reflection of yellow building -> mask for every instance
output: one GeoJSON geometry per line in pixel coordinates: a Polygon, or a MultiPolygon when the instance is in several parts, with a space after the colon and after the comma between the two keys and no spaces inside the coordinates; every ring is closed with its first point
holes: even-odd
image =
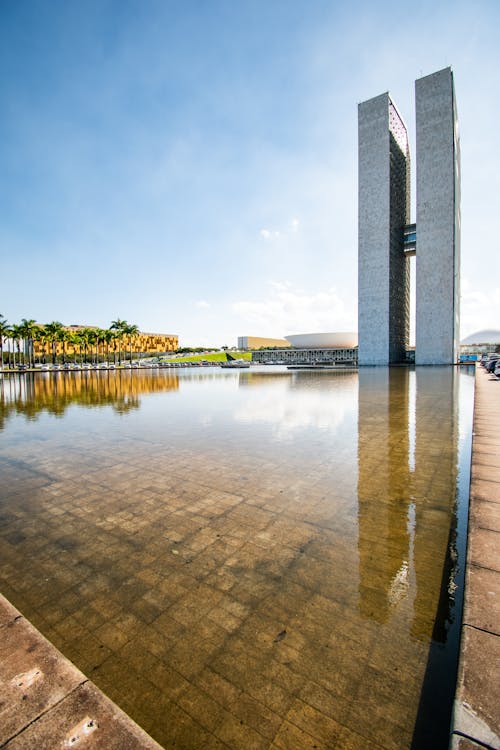
{"type": "Polygon", "coordinates": [[[63,414],[70,405],[77,404],[88,408],[95,407],[109,406],[119,413],[124,413],[140,407],[140,397],[152,393],[175,391],[179,390],[179,378],[176,372],[119,370],[113,371],[92,370],[81,372],[68,372],[28,374],[17,382],[12,379],[0,381],[0,429],[4,420],[12,413],[22,413],[34,419],[42,411],[59,415],[63,414]]]}
{"type": "MultiPolygon", "coordinates": [[[[132,342],[127,334],[122,337],[120,346],[123,352],[129,352],[131,347],[133,353],[139,353],[158,354],[177,351],[178,347],[178,336],[169,334],[139,332],[132,336],[132,342]]],[[[52,354],[52,342],[42,341],[34,341],[34,351],[35,357],[52,354]]],[[[76,346],[69,341],[64,343],[64,348],[67,355],[80,354],[80,345],[76,346]]],[[[118,351],[119,344],[117,340],[106,345],[101,339],[99,343],[99,348],[101,352],[108,347],[109,352],[118,351]]],[[[65,326],[64,330],[77,334],[83,331],[87,328],[94,328],[90,326],[71,325],[73,326],[65,326]]],[[[63,353],[63,342],[56,342],[56,356],[63,353]]]]}

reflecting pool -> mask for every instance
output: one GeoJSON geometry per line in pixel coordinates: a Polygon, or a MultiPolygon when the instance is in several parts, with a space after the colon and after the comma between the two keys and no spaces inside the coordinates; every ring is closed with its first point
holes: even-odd
{"type": "Polygon", "coordinates": [[[264,366],[240,371],[205,369],[24,374],[0,379],[0,589],[60,650],[165,747],[211,750],[335,748],[357,750],[447,747],[460,618],[468,493],[474,368],[362,368],[359,373],[303,372],[264,366]]]}

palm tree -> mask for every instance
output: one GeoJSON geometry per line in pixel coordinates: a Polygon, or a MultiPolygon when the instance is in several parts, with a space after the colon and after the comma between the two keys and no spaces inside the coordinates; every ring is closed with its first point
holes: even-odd
{"type": "Polygon", "coordinates": [[[52,349],[52,363],[56,365],[56,344],[60,339],[61,333],[63,330],[63,325],[58,321],[54,321],[45,325],[45,331],[47,338],[51,343],[52,349]]]}
{"type": "Polygon", "coordinates": [[[66,341],[72,346],[73,350],[73,360],[75,367],[77,364],[77,349],[80,348],[80,354],[81,352],[81,341],[79,333],[74,331],[70,330],[66,332],[66,341]]]}
{"type": "Polygon", "coordinates": [[[137,325],[133,324],[128,324],[123,329],[125,334],[129,336],[130,358],[130,362],[132,362],[132,344],[133,338],[138,332],[139,334],[139,329],[137,325]]]}
{"type": "MultiPolygon", "coordinates": [[[[90,328],[86,329],[87,334],[87,338],[90,349],[90,360],[92,364],[94,362],[93,347],[97,341],[97,333],[95,328],[90,328]]],[[[97,365],[97,357],[95,362],[97,365]]]]}
{"type": "Polygon", "coordinates": [[[128,324],[127,321],[119,319],[112,321],[110,328],[117,332],[118,345],[119,351],[119,363],[121,366],[121,342],[128,324]]]}
{"type": "MultiPolygon", "coordinates": [[[[0,369],[3,369],[4,363],[3,351],[4,343],[4,338],[8,339],[10,336],[11,329],[6,319],[0,314],[0,369]]],[[[9,358],[10,361],[10,355],[9,358]]]]}
{"type": "Polygon", "coordinates": [[[25,342],[25,355],[27,351],[28,357],[28,365],[31,367],[34,363],[33,340],[36,328],[36,321],[33,319],[28,319],[22,318],[20,326],[23,332],[23,338],[25,342]]]}
{"type": "MultiPolygon", "coordinates": [[[[45,363],[45,330],[43,325],[37,325],[34,329],[32,336],[32,341],[40,343],[39,362],[40,364],[42,361],[42,354],[43,356],[43,363],[45,363]]],[[[33,350],[33,357],[35,361],[34,348],[33,350]]]]}
{"type": "Polygon", "coordinates": [[[89,328],[85,328],[80,331],[80,336],[84,347],[85,357],[85,363],[88,359],[87,353],[88,355],[88,348],[92,339],[93,329],[89,328]]]}
{"type": "MultiPolygon", "coordinates": [[[[17,324],[13,324],[11,328],[11,336],[13,340],[13,344],[17,346],[19,362],[20,364],[21,356],[21,341],[23,340],[24,330],[22,326],[17,324]]],[[[15,368],[16,362],[15,349],[13,355],[13,362],[15,368]]]]}
{"type": "Polygon", "coordinates": [[[115,331],[108,329],[104,329],[102,332],[103,337],[103,341],[106,347],[106,360],[109,364],[109,346],[115,339],[115,331]]]}

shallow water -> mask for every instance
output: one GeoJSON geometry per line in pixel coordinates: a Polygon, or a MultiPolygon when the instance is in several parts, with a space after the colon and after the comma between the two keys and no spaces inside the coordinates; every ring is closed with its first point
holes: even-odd
{"type": "Polygon", "coordinates": [[[446,748],[460,617],[469,475],[473,368],[362,368],[359,373],[293,372],[273,366],[241,371],[213,369],[8,375],[0,383],[0,590],[70,659],[163,745],[178,748],[282,748],[446,748]]]}

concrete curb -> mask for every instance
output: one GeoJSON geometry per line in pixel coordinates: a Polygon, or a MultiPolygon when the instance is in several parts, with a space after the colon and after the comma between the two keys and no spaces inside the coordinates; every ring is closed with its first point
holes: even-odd
{"type": "Polygon", "coordinates": [[[0,595],[0,748],[11,750],[51,750],[55,748],[75,748],[117,750],[161,750],[160,746],[111,701],[25,619],[4,597],[0,595]]]}
{"type": "Polygon", "coordinates": [[[500,750],[500,426],[498,419],[500,412],[500,381],[477,365],[476,371],[469,518],[464,606],[461,635],[459,668],[451,732],[450,750],[467,750],[480,747],[500,750]]]}

